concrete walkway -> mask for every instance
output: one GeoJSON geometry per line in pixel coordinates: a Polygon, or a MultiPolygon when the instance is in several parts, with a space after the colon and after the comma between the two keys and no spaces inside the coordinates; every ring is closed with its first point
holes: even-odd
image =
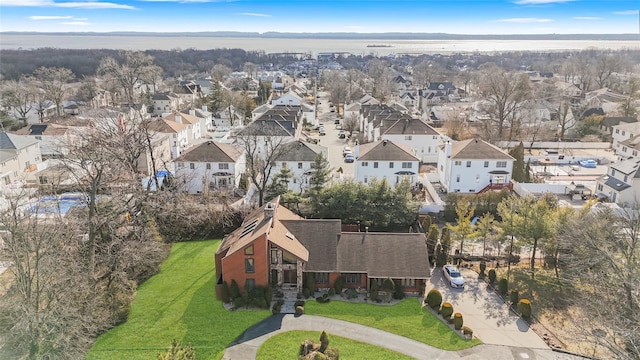
{"type": "Polygon", "coordinates": [[[226,350],[222,360],[244,360],[255,359],[259,346],[269,338],[279,333],[296,330],[326,331],[330,334],[348,338],[390,349],[417,359],[468,359],[475,360],[488,359],[497,360],[526,359],[551,360],[580,359],[573,356],[553,352],[548,349],[537,349],[490,345],[480,345],[469,349],[458,351],[448,351],[437,349],[422,343],[384,331],[344,321],[310,315],[297,316],[286,314],[273,316],[250,328],[226,350]]]}

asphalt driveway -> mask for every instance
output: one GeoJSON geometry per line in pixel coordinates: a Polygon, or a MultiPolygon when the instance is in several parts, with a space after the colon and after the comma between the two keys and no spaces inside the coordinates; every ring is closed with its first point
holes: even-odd
{"type": "Polygon", "coordinates": [[[464,325],[468,326],[473,329],[474,335],[486,344],[539,349],[549,349],[545,342],[533,331],[529,328],[528,324],[517,315],[510,311],[509,306],[505,304],[497,294],[488,288],[487,284],[483,281],[478,281],[478,274],[472,270],[461,269],[466,284],[464,289],[454,289],[443,279],[442,268],[434,268],[431,277],[426,289],[427,293],[431,288],[437,288],[442,294],[443,300],[452,304],[455,312],[459,312],[463,315],[464,325]]]}

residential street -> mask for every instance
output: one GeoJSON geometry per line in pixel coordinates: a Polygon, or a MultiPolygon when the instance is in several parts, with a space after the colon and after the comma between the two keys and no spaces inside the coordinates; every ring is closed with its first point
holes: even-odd
{"type": "Polygon", "coordinates": [[[345,146],[348,145],[353,149],[353,143],[349,142],[344,139],[338,139],[339,130],[336,129],[335,119],[339,119],[337,113],[333,112],[330,112],[329,103],[326,92],[319,92],[320,96],[317,110],[317,114],[320,124],[325,127],[326,135],[320,137],[320,145],[324,146],[328,148],[328,160],[334,171],[337,171],[341,166],[343,170],[343,178],[353,178],[355,171],[355,163],[345,163],[342,153],[345,146]]]}

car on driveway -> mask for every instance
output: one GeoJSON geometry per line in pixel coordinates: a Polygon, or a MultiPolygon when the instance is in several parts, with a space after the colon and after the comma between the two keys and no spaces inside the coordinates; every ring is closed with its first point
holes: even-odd
{"type": "Polygon", "coordinates": [[[323,136],[326,135],[326,132],[324,128],[320,128],[319,131],[319,135],[323,136]]]}
{"type": "Polygon", "coordinates": [[[351,154],[347,154],[344,159],[345,163],[353,163],[355,160],[354,156],[351,154]]]}
{"type": "Polygon", "coordinates": [[[340,132],[339,130],[338,137],[340,139],[344,139],[346,138],[346,134],[345,132],[341,130],[340,132]]]}
{"type": "Polygon", "coordinates": [[[445,280],[449,282],[450,286],[454,288],[464,288],[465,282],[463,277],[459,270],[456,266],[452,265],[444,265],[442,269],[445,280]]]}

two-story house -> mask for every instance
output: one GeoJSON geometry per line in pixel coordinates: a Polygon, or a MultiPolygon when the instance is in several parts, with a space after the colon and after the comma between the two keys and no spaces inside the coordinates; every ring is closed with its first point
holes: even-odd
{"type": "Polygon", "coordinates": [[[200,118],[196,117],[194,111],[194,115],[187,114],[183,113],[175,113],[168,115],[164,116],[164,120],[180,123],[186,125],[188,134],[188,145],[193,145],[196,141],[202,137],[202,125],[203,121],[201,122],[200,118]]]}
{"type": "Polygon", "coordinates": [[[36,173],[42,163],[39,141],[31,137],[12,134],[2,131],[0,134],[0,177],[3,185],[8,185],[17,181],[34,181],[36,173]]]}
{"type": "Polygon", "coordinates": [[[272,97],[271,102],[272,105],[282,105],[295,106],[299,106],[303,104],[303,98],[302,98],[293,92],[289,91],[281,96],[277,96],[277,95],[272,97]]]}
{"type": "Polygon", "coordinates": [[[441,134],[429,125],[421,120],[410,118],[389,122],[385,122],[381,129],[382,133],[381,138],[391,141],[398,144],[403,144],[409,146],[420,159],[424,163],[437,163],[438,149],[448,137],[441,134]]]}
{"type": "Polygon", "coordinates": [[[322,146],[302,141],[297,141],[284,144],[282,154],[276,159],[271,171],[272,178],[282,171],[286,167],[291,171],[292,175],[288,183],[288,189],[297,192],[302,193],[310,187],[309,181],[312,171],[312,167],[317,157],[321,155],[326,159],[328,158],[328,149],[322,146]]]}
{"type": "Polygon", "coordinates": [[[359,182],[367,183],[374,179],[381,180],[386,180],[392,187],[406,180],[412,185],[415,185],[419,171],[419,165],[420,159],[416,156],[411,148],[403,144],[395,143],[389,140],[382,140],[376,142],[363,144],[358,146],[355,151],[357,158],[355,166],[355,179],[359,182]]]}
{"type": "Polygon", "coordinates": [[[440,182],[448,192],[477,193],[491,189],[498,189],[510,186],[513,169],[514,158],[497,147],[478,138],[461,141],[448,141],[439,148],[438,167],[440,182]]]}
{"type": "Polygon", "coordinates": [[[616,154],[620,154],[622,146],[621,143],[626,140],[631,139],[636,136],[640,134],[640,122],[633,122],[629,123],[623,122],[616,125],[612,126],[612,134],[611,132],[612,140],[612,148],[616,154]]]}
{"type": "Polygon", "coordinates": [[[640,160],[636,158],[610,164],[607,173],[596,180],[596,193],[602,198],[607,198],[612,202],[616,203],[624,207],[636,207],[640,202],[640,160]]]}
{"type": "Polygon", "coordinates": [[[340,219],[304,219],[282,206],[277,197],[249,214],[241,226],[225,237],[215,255],[216,293],[220,298],[223,285],[235,281],[241,289],[251,289],[256,286],[271,286],[284,287],[302,292],[303,279],[309,275],[314,277],[316,288],[327,289],[334,286],[337,279],[342,278],[345,288],[368,290],[373,282],[380,282],[387,278],[402,286],[404,292],[417,294],[430,276],[425,234],[419,233],[342,232],[340,219]]]}
{"type": "Polygon", "coordinates": [[[185,152],[174,161],[175,165],[175,176],[180,190],[186,192],[193,194],[204,193],[213,190],[232,190],[239,186],[241,176],[245,171],[245,156],[242,148],[237,146],[211,141],[207,141],[196,146],[185,152]]]}
{"type": "Polygon", "coordinates": [[[172,157],[174,159],[181,155],[185,149],[189,146],[189,133],[186,124],[179,123],[174,121],[170,121],[165,119],[157,119],[149,125],[149,130],[153,133],[167,134],[170,138],[170,142],[172,157]]]}
{"type": "Polygon", "coordinates": [[[172,94],[164,93],[156,93],[152,95],[153,111],[153,115],[159,116],[166,113],[170,113],[178,110],[179,104],[179,99],[172,94]]]}

